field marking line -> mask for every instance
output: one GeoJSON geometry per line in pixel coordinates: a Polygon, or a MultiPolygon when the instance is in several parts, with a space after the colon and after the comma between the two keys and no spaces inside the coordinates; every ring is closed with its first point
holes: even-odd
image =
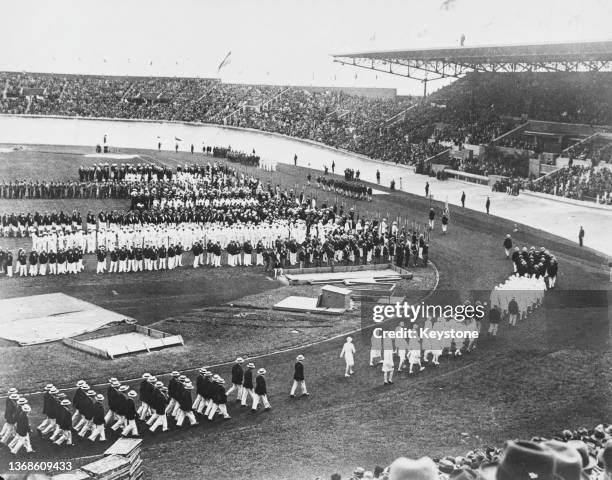
{"type": "MultiPolygon", "coordinates": [[[[290,352],[309,348],[339,339],[348,335],[359,333],[371,327],[370,325],[336,335],[331,337],[319,340],[302,345],[282,349],[271,352],[250,357],[245,357],[245,361],[258,359],[285,354],[290,352]]],[[[431,260],[430,262],[434,269],[436,278],[434,286],[423,298],[422,302],[426,301],[436,291],[439,284],[440,276],[437,266],[431,260]]],[[[234,364],[234,360],[211,365],[206,365],[206,368],[218,368],[234,364]]],[[[182,373],[196,372],[200,367],[193,367],[182,370],[177,370],[182,373]]],[[[35,391],[22,394],[22,396],[30,396],[41,395],[45,391],[35,391]]],[[[142,377],[123,380],[120,383],[130,383],[142,380],[142,377]]],[[[108,382],[92,385],[92,388],[99,388],[109,386],[108,382]]],[[[67,391],[72,390],[76,387],[73,386],[65,388],[60,388],[59,391],[67,391]]],[[[154,374],[159,377],[170,375],[170,372],[154,374]]],[[[0,399],[6,399],[6,395],[1,395],[0,399]]],[[[387,319],[387,322],[392,321],[395,317],[387,319]]]]}

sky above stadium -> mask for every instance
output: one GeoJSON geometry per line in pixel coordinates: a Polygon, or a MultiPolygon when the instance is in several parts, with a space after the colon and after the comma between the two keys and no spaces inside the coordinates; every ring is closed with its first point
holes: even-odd
{"type": "MultiPolygon", "coordinates": [[[[102,74],[219,77],[226,82],[305,85],[377,87],[396,87],[400,93],[422,93],[422,85],[415,81],[340,65],[333,62],[329,54],[359,51],[458,46],[462,33],[466,36],[465,45],[477,45],[602,40],[612,39],[612,0],[310,0],[21,0],[2,4],[4,20],[0,33],[0,70],[102,74]],[[217,73],[218,66],[229,52],[229,62],[217,73]]],[[[430,83],[430,89],[441,85],[430,83]]]]}

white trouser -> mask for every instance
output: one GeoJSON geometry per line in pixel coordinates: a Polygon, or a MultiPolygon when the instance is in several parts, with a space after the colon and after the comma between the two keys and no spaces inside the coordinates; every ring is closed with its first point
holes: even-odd
{"type": "Polygon", "coordinates": [[[106,272],[105,271],[106,263],[105,261],[98,261],[97,263],[97,267],[96,272],[97,274],[106,272]]]}
{"type": "Polygon", "coordinates": [[[127,423],[123,429],[121,435],[126,436],[130,434],[132,434],[135,436],[139,436],[137,427],[136,422],[133,418],[132,420],[129,420],[125,423],[127,423]]]}
{"type": "Polygon", "coordinates": [[[72,437],[72,432],[69,430],[60,430],[60,434],[56,441],[54,443],[58,445],[62,444],[66,441],[68,445],[72,445],[73,444],[72,437]]]}
{"type": "Polygon", "coordinates": [[[5,444],[14,436],[15,432],[15,424],[5,423],[2,428],[0,432],[0,441],[5,444]]]}
{"type": "Polygon", "coordinates": [[[249,399],[249,395],[253,401],[254,399],[254,392],[252,388],[248,389],[243,387],[242,392],[242,397],[241,402],[242,406],[247,406],[247,403],[249,399]]]}
{"type": "Polygon", "coordinates": [[[241,384],[232,384],[232,386],[226,393],[228,397],[234,390],[237,390],[237,398],[239,401],[242,397],[242,390],[243,388],[241,384]]]}
{"type": "Polygon", "coordinates": [[[260,395],[255,393],[252,408],[253,410],[257,410],[260,400],[263,404],[264,408],[266,408],[266,409],[271,407],[270,403],[268,402],[267,395],[260,395]]]}
{"type": "Polygon", "coordinates": [[[94,441],[99,437],[102,442],[106,441],[105,428],[105,424],[100,424],[102,425],[94,425],[91,435],[89,436],[89,440],[94,441]]]}
{"type": "Polygon", "coordinates": [[[137,411],[140,420],[145,420],[146,417],[150,415],[150,410],[151,412],[150,406],[145,402],[141,402],[141,404],[137,411]]]}
{"type": "Polygon", "coordinates": [[[303,394],[308,394],[305,381],[303,379],[302,381],[294,380],[291,388],[290,395],[295,395],[295,394],[298,387],[299,385],[303,394]]]}
{"type": "Polygon", "coordinates": [[[25,448],[28,453],[33,451],[30,440],[29,435],[27,432],[25,436],[16,435],[17,440],[14,444],[10,451],[14,455],[16,455],[22,447],[26,447],[25,448]]]}
{"type": "Polygon", "coordinates": [[[157,417],[152,424],[149,431],[153,432],[160,426],[162,426],[162,431],[167,431],[168,429],[168,425],[167,418],[166,414],[160,415],[156,413],[157,417]]]}
{"type": "Polygon", "coordinates": [[[90,429],[93,430],[93,422],[90,420],[89,420],[85,422],[85,423],[79,431],[79,433],[78,433],[80,437],[84,437],[90,429]]]}
{"type": "Polygon", "coordinates": [[[170,400],[166,408],[165,413],[168,414],[172,414],[174,410],[177,405],[176,399],[172,398],[170,398],[170,400]]]}
{"type": "Polygon", "coordinates": [[[196,419],[193,411],[189,410],[190,411],[185,411],[181,409],[180,408],[177,417],[176,425],[180,427],[184,422],[185,418],[189,419],[191,425],[195,425],[198,423],[196,419]]]}
{"type": "Polygon", "coordinates": [[[204,416],[208,417],[211,410],[217,411],[218,405],[212,401],[212,398],[208,403],[204,412],[204,416]]]}
{"type": "Polygon", "coordinates": [[[214,416],[217,412],[217,411],[222,414],[224,418],[230,418],[229,413],[228,415],[226,404],[213,404],[213,405],[207,415],[208,420],[213,420],[214,416]]]}

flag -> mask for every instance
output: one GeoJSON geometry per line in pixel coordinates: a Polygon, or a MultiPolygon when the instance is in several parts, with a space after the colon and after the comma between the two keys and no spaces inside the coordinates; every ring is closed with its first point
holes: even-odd
{"type": "Polygon", "coordinates": [[[217,73],[219,73],[222,68],[226,66],[230,63],[231,50],[230,50],[223,59],[220,63],[218,67],[217,73]]]}

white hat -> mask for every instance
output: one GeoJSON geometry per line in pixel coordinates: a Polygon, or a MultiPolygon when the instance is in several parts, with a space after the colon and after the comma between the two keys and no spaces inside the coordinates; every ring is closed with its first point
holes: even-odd
{"type": "Polygon", "coordinates": [[[265,369],[264,368],[260,368],[257,372],[258,375],[263,375],[267,373],[265,369]]]}
{"type": "Polygon", "coordinates": [[[301,354],[297,356],[296,359],[298,361],[303,361],[305,357],[301,354]]]}
{"type": "Polygon", "coordinates": [[[18,392],[18,390],[16,388],[12,387],[8,389],[8,393],[9,395],[13,394],[17,394],[18,392]]]}
{"type": "Polygon", "coordinates": [[[101,394],[97,394],[95,398],[95,399],[99,401],[103,401],[104,400],[104,396],[101,394]]]}
{"type": "Polygon", "coordinates": [[[403,457],[398,457],[390,466],[389,478],[392,480],[437,480],[439,477],[437,467],[431,458],[427,457],[423,457],[417,460],[414,460],[403,457]]]}
{"type": "Polygon", "coordinates": [[[147,379],[152,375],[148,373],[144,373],[142,376],[143,379],[147,379]]]}
{"type": "Polygon", "coordinates": [[[128,396],[133,398],[137,397],[137,393],[133,390],[131,390],[128,392],[128,396]]]}
{"type": "Polygon", "coordinates": [[[242,357],[238,357],[235,361],[236,363],[240,363],[239,364],[244,362],[244,359],[242,357]]]}
{"type": "Polygon", "coordinates": [[[23,404],[22,410],[25,412],[29,412],[31,411],[31,407],[29,405],[25,404],[24,406],[23,404]]]}

